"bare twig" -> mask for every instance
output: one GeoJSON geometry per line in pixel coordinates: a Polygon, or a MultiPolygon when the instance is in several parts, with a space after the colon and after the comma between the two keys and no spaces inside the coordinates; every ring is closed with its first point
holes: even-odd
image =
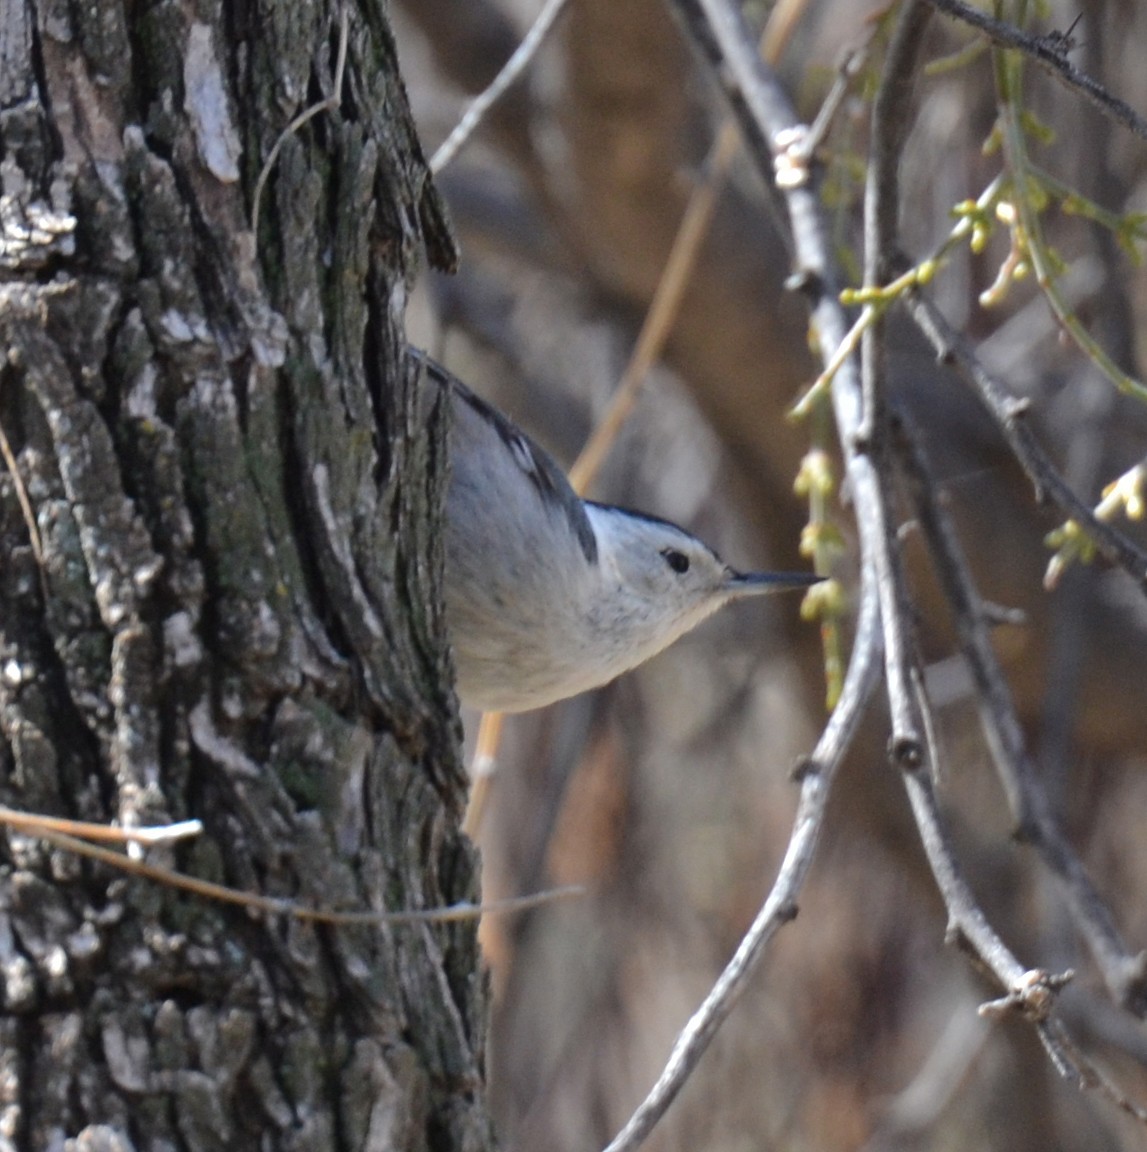
{"type": "MultiPolygon", "coordinates": [[[[897,253],[898,217],[900,200],[899,171],[905,140],[914,118],[914,104],[911,98],[919,65],[923,39],[931,17],[921,0],[907,0],[900,12],[884,63],[883,73],[873,106],[871,140],[865,192],[865,288],[882,287],[891,274],[897,253]]],[[[865,426],[869,424],[875,413],[865,412],[865,426]]]]}
{"type": "MultiPolygon", "coordinates": [[[[724,0],[673,0],[691,38],[710,64],[740,121],[749,152],[767,178],[772,167],[782,174],[799,266],[797,278],[812,300],[814,323],[824,356],[830,355],[847,333],[847,325],[837,297],[837,277],[811,175],[794,170],[792,150],[803,136],[781,84],[753,55],[739,11],[724,0]]],[[[897,758],[907,769],[904,774],[927,854],[959,938],[967,942],[1008,993],[993,1010],[1018,1012],[1034,1024],[1055,1066],[1081,1087],[1095,1087],[1094,1076],[1080,1067],[1059,1023],[1051,1018],[1059,978],[1038,970],[1025,970],[992,929],[963,878],[947,836],[923,760],[903,755],[897,758]]],[[[856,434],[861,430],[862,395],[854,361],[848,358],[832,379],[832,398],[856,512],[864,571],[869,582],[884,541],[885,506],[880,481],[869,455],[857,451],[856,434]]],[[[897,657],[911,673],[916,715],[925,705],[919,694],[920,676],[907,647],[897,657]]],[[[889,228],[879,238],[881,256],[894,252],[889,228]]],[[[609,1152],[635,1148],[639,1140],[618,1139],[609,1152]]],[[[900,612],[896,596],[885,596],[889,611],[900,612]]],[[[636,1118],[626,1128],[626,1136],[637,1127],[636,1118]]],[[[910,12],[903,18],[914,23],[917,14],[910,12]]]]}
{"type": "MultiPolygon", "coordinates": [[[[921,759],[916,733],[923,730],[929,751],[927,762],[935,769],[935,750],[922,669],[905,635],[911,627],[897,541],[887,533],[876,566],[888,577],[881,598],[889,696],[893,725],[892,756],[906,771],[903,777],[928,859],[949,914],[949,933],[965,944],[1004,986],[1008,995],[981,1011],[1016,1011],[1032,1022],[1056,1068],[1083,1089],[1106,1085],[1080,1058],[1062,1026],[1052,1018],[1056,993],[1066,979],[1038,970],[1025,970],[991,926],[964,879],[934,795],[932,778],[921,759]],[[911,697],[901,698],[910,679],[911,697]]],[[[866,202],[866,287],[878,287],[890,271],[898,251],[897,216],[900,206],[898,171],[908,126],[909,90],[926,22],[921,16],[925,9],[909,0],[901,13],[885,65],[885,73],[874,106],[866,202]]],[[[1089,938],[1110,963],[1108,972],[1125,998],[1134,985],[1136,965],[1120,941],[1110,915],[1055,827],[1044,791],[1036,786],[1021,738],[1007,749],[1012,792],[1021,793],[1046,859],[1065,885],[1074,910],[1086,919],[1089,938]],[[1021,766],[1029,771],[1020,779],[1021,766]]],[[[883,361],[882,327],[879,321],[865,332],[862,351],[866,403],[865,426],[871,429],[872,447],[887,508],[890,502],[892,457],[882,393],[883,361]]],[[[982,614],[976,636],[981,707],[986,725],[998,715],[990,710],[985,692],[992,688],[1011,705],[1003,679],[992,657],[996,677],[990,680],[984,675],[990,649],[982,614]]],[[[931,499],[932,486],[922,482],[916,486],[918,497],[931,499]]],[[[989,727],[995,748],[1001,747],[1000,728],[989,727]]],[[[1020,737],[1017,721],[1008,729],[1008,737],[1020,737]]],[[[1122,1104],[1126,1099],[1113,1090],[1105,1093],[1122,1104]]]]}
{"type": "MultiPolygon", "coordinates": [[[[838,61],[836,75],[803,142],[803,148],[810,159],[826,140],[854,81],[867,60],[872,40],[879,26],[875,19],[870,19],[859,41],[845,48],[838,61]]],[[[766,56],[766,62],[776,64],[776,60],[766,56]]]]}
{"type": "Polygon", "coordinates": [[[796,902],[813,859],[835,773],[843,754],[850,745],[876,683],[880,645],[878,602],[872,570],[867,566],[862,570],[861,603],[856,639],[839,703],[810,758],[800,766],[801,794],[788,847],[772,890],[733,956],[704,1001],[679,1034],[661,1076],[605,1152],[636,1152],[680,1091],[751,978],[775,933],[796,915],[796,902]]]}
{"type": "Polygon", "coordinates": [[[517,913],[559,900],[583,896],[585,890],[578,886],[561,887],[523,897],[510,898],[481,904],[462,902],[445,907],[396,911],[336,911],[306,906],[295,901],[245,892],[126,856],[120,853],[54,830],[42,822],[22,829],[25,834],[41,839],[57,847],[100,862],[127,873],[219,902],[238,905],[270,915],[339,926],[383,924],[447,923],[478,919],[487,914],[517,913]]]}
{"type": "MultiPolygon", "coordinates": [[[[668,1064],[652,1090],[606,1152],[630,1152],[639,1147],[682,1087],[732,1006],[776,929],[790,913],[814,850],[835,759],[851,740],[863,702],[872,688],[881,643],[875,572],[871,562],[880,528],[878,487],[871,461],[856,450],[855,435],[860,419],[860,389],[855,363],[849,359],[833,377],[832,396],[862,541],[861,605],[858,632],[840,704],[830,721],[804,780],[796,824],[783,867],[772,893],[718,983],[678,1038],[668,1064]],[[822,757],[826,746],[834,751],[831,759],[822,757]]],[[[802,284],[813,299],[813,319],[824,357],[830,356],[849,328],[836,291],[837,279],[827,232],[817,199],[808,179],[799,179],[802,163],[795,153],[805,135],[778,78],[759,58],[739,11],[726,0],[674,0],[675,10],[725,90],[740,125],[747,150],[767,181],[783,167],[788,177],[785,188],[802,284]]]]}
{"type": "MultiPolygon", "coordinates": [[[[935,535],[928,538],[949,563],[945,589],[955,612],[964,606],[968,614],[959,626],[977,685],[983,720],[1023,830],[1039,845],[1047,863],[1064,884],[1072,908],[1083,925],[1114,992],[1123,1002],[1143,1000],[1143,961],[1130,957],[1106,908],[1056,826],[1044,790],[1038,786],[1002,674],[992,652],[983,613],[975,613],[976,596],[952,531],[941,534],[946,522],[935,503],[922,461],[918,458],[914,494],[935,535]]],[[[923,29],[919,9],[910,2],[902,11],[885,66],[885,77],[875,103],[866,205],[866,282],[875,287],[890,268],[897,252],[898,170],[907,128],[908,86],[923,29]]],[[[925,846],[955,924],[1006,987],[1016,988],[1018,962],[1003,956],[1001,944],[958,875],[931,797],[931,783],[912,771],[905,778],[925,846]]],[[[896,661],[898,636],[889,618],[906,598],[901,584],[897,600],[882,599],[888,682],[893,721],[893,753],[897,750],[897,689],[906,673],[923,682],[912,653],[905,649],[896,661]]],[[[879,359],[869,349],[881,339],[879,324],[865,334],[866,396],[879,385],[879,359]]],[[[891,444],[877,424],[873,445],[887,498],[890,482],[891,444]]],[[[909,715],[928,704],[922,689],[901,706],[909,715]]],[[[900,577],[893,540],[887,540],[890,559],[884,563],[894,577],[900,577]]],[[[1051,1051],[1052,1039],[1042,1036],[1051,1051]]]]}
{"type": "MultiPolygon", "coordinates": [[[[703,167],[703,177],[691,195],[629,361],[606,410],[569,471],[570,484],[580,496],[588,493],[603,463],[634,408],[648,374],[658,359],[678,314],[728,172],[740,144],[735,122],[730,118],[723,123],[703,167]]],[[[478,836],[493,784],[502,729],[502,717],[492,714],[482,716],[471,772],[472,787],[462,831],[474,838],[478,836]]],[[[780,57],[808,0],[783,0],[773,9],[760,41],[761,56],[774,64],[780,57]]],[[[848,56],[817,120],[826,130],[863,58],[867,42],[848,56]]],[[[452,140],[462,129],[465,119],[451,135],[452,140]]],[[[431,161],[433,171],[443,149],[431,161]]],[[[498,77],[487,91],[492,91],[502,77],[498,77]]],[[[534,28],[543,21],[544,11],[534,28]]]]}
{"type": "Polygon", "coordinates": [[[0,453],[12,478],[15,491],[28,532],[33,554],[42,573],[44,565],[43,551],[36,518],[14,453],[1,423],[0,425],[0,453]]]}
{"type": "Polygon", "coordinates": [[[312,118],[324,111],[337,109],[340,103],[344,78],[349,36],[349,3],[343,3],[340,19],[340,36],[337,53],[336,66],[330,95],[306,109],[294,118],[277,138],[260,172],[254,191],[252,211],[252,231],[257,247],[261,201],[267,180],[284,143],[312,118]]]}
{"type": "Polygon", "coordinates": [[[565,6],[567,0],[548,0],[521,43],[488,87],[470,104],[462,118],[431,158],[429,168],[435,176],[450,162],[465,144],[489,111],[518,78],[536,54],[565,6]]]}
{"type": "Polygon", "coordinates": [[[1103,1097],[1141,1123],[1147,1125],[1147,1110],[1132,1100],[1084,1053],[1077,1046],[1060,1021],[1052,1019],[1049,1023],[1062,1050],[1070,1054],[1073,1064],[1078,1068],[1082,1081],[1082,1087],[1103,1097]]]}
{"type": "MultiPolygon", "coordinates": [[[[1058,981],[1047,974],[1025,971],[989,923],[962,874],[934,794],[931,770],[936,770],[934,727],[912,629],[898,540],[888,524],[894,479],[891,428],[884,390],[884,349],[882,324],[878,321],[866,330],[861,350],[865,411],[862,429],[877,470],[882,500],[878,511],[886,530],[878,537],[875,563],[881,578],[881,602],[887,684],[892,721],[891,758],[901,770],[928,861],[949,914],[949,935],[964,943],[1008,992],[996,1011],[1018,1010],[1034,1022],[1057,1065],[1074,1073],[1069,1059],[1045,1029],[1058,981]]],[[[899,202],[898,170],[910,121],[910,94],[929,13],[919,0],[907,0],[899,16],[874,106],[865,205],[865,287],[879,287],[895,259],[899,202]]]]}
{"type": "Polygon", "coordinates": [[[504,713],[489,712],[482,715],[476,739],[470,773],[470,792],[461,830],[472,839],[477,839],[481,829],[494,777],[498,768],[498,753],[505,717],[504,713]]]}
{"type": "Polygon", "coordinates": [[[841,298],[846,304],[861,303],[863,307],[844,340],[829,359],[826,366],[791,409],[793,417],[805,418],[826,390],[839,367],[859,348],[865,331],[902,297],[910,288],[930,283],[937,271],[947,260],[952,250],[974,232],[980,213],[990,212],[999,199],[1004,183],[1003,176],[997,176],[960,217],[945,240],[927,257],[881,286],[856,290],[845,290],[841,298]]]}
{"type": "MultiPolygon", "coordinates": [[[[890,754],[899,769],[914,769],[921,761],[921,743],[911,678],[913,642],[899,543],[893,518],[891,455],[888,444],[884,326],[880,317],[864,330],[861,345],[863,416],[855,435],[858,447],[869,454],[876,476],[878,495],[868,512],[875,526],[873,559],[878,578],[883,632],[887,688],[892,724],[890,754]]],[[[899,204],[899,164],[911,119],[911,92],[931,11],[919,0],[907,0],[899,16],[885,62],[882,80],[874,103],[870,153],[865,194],[865,288],[882,288],[893,264],[897,245],[897,215],[899,204]]]]}
{"type": "MultiPolygon", "coordinates": [[[[1051,1059],[1061,1074],[1082,1088],[1090,1086],[1073,1058],[1074,1046],[1067,1047],[1063,1027],[1052,1018],[1056,993],[1070,975],[1059,976],[1036,969],[1025,969],[989,923],[962,873],[934,792],[929,762],[903,774],[914,816],[925,852],[948,913],[948,940],[964,946],[1007,991],[1004,997],[981,1006],[981,1015],[996,1019],[1014,1012],[1033,1024],[1051,1059]]],[[[920,678],[917,705],[922,709],[929,707],[920,678]]]]}
{"type": "Polygon", "coordinates": [[[135,827],[124,827],[51,816],[45,814],[26,812],[0,805],[0,825],[37,837],[43,829],[91,841],[142,844],[150,847],[200,835],[203,829],[201,821],[192,819],[171,824],[135,827]]]}
{"type": "MultiPolygon", "coordinates": [[[[33,555],[37,565],[41,590],[46,604],[50,598],[50,592],[45,564],[42,544],[37,521],[18,462],[2,423],[0,423],[0,454],[12,479],[15,492],[28,533],[33,555]]],[[[4,376],[0,373],[0,384],[4,376]]]]}
{"type": "Polygon", "coordinates": [[[1066,86],[1082,95],[1103,112],[1143,139],[1147,139],[1147,121],[1125,102],[1111,95],[1103,86],[1071,64],[1060,42],[1051,37],[1026,34],[1008,23],[995,19],[962,0],[928,0],[936,9],[979,30],[1000,46],[1021,51],[1066,86]]]}
{"type": "MultiPolygon", "coordinates": [[[[949,937],[968,948],[1008,990],[1004,997],[981,1005],[980,1016],[996,1020],[1015,1013],[1032,1024],[1058,1073],[1082,1090],[1097,1093],[1142,1123],[1147,1123],[1147,1111],[1131,1100],[1079,1049],[1056,1014],[1057,995],[1074,973],[1053,974],[1040,969],[1021,970],[1022,966],[990,926],[962,874],[934,793],[929,772],[918,770],[905,775],[913,811],[934,876],[949,913],[949,937]]],[[[927,709],[926,698],[921,690],[920,707],[927,709]]]]}
{"type": "Polygon", "coordinates": [[[935,498],[935,484],[917,437],[900,421],[896,441],[919,524],[954,618],[960,645],[972,675],[985,735],[1021,837],[1033,844],[1062,887],[1075,922],[1099,966],[1113,998],[1141,1017],[1147,1014],[1147,956],[1130,954],[1116,927],[1112,915],[1060,831],[1030,755],[1005,677],[992,647],[986,614],[949,516],[935,498]]]}
{"type": "Polygon", "coordinates": [[[677,316],[702,244],[708,232],[715,204],[724,184],[729,167],[738,150],[739,140],[735,125],[729,120],[722,127],[704,166],[704,174],[688,203],[631,356],[608,408],[570,470],[570,483],[582,495],[588,491],[625,422],[631,414],[646,378],[659,357],[677,316]]]}
{"type": "Polygon", "coordinates": [[[985,1047],[990,1031],[983,1021],[967,1010],[965,998],[961,997],[945,1028],[910,1082],[882,1108],[878,1126],[860,1152],[891,1152],[923,1142],[926,1134],[950,1102],[961,1090],[985,1047]]]}
{"type": "MultiPolygon", "coordinates": [[[[631,356],[607,410],[570,470],[570,481],[576,492],[587,493],[626,420],[631,414],[648,373],[659,358],[676,318],[704,239],[708,233],[715,205],[740,144],[736,122],[730,117],[723,122],[702,168],[702,177],[690,197],[631,356]]],[[[759,53],[768,63],[776,65],[808,0],[788,0],[775,6],[760,38],[759,53]]],[[[826,130],[846,91],[849,81],[863,59],[865,46],[854,51],[843,65],[818,118],[826,130]]]]}
{"type": "Polygon", "coordinates": [[[1033,483],[1038,499],[1050,499],[1069,517],[1077,521],[1094,542],[1098,551],[1112,563],[1123,568],[1147,591],[1147,554],[1123,533],[1097,518],[1084,500],[1068,485],[1036,438],[1025,417],[1026,403],[1015,398],[984,367],[965,338],[951,327],[940,311],[923,292],[915,288],[904,297],[904,306],[932,345],[941,361],[955,366],[974,388],[1002,432],[1018,461],[1033,483]]]}

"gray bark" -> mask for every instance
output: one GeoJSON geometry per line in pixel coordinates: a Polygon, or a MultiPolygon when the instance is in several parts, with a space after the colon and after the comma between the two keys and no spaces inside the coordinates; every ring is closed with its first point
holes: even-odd
{"type": "MultiPolygon", "coordinates": [[[[450,265],[454,249],[413,132],[383,6],[366,0],[350,12],[348,61],[337,110],[322,112],[283,142],[262,199],[258,237],[252,231],[254,185],[275,141],[294,115],[332,94],[340,14],[322,3],[208,6],[26,3],[0,3],[0,152],[3,181],[0,320],[7,357],[0,374],[0,420],[18,467],[0,473],[0,801],[20,809],[130,825],[200,816],[207,834],[158,860],[240,888],[337,908],[416,908],[475,896],[475,859],[456,827],[465,786],[442,626],[438,534],[445,470],[445,412],[423,400],[403,355],[404,294],[424,246],[433,264],[450,265]],[[36,531],[21,506],[21,478],[36,531]]],[[[319,928],[189,897],[10,832],[0,846],[0,1148],[228,1148],[482,1149],[492,1144],[483,1098],[483,996],[474,926],[319,928]]]]}

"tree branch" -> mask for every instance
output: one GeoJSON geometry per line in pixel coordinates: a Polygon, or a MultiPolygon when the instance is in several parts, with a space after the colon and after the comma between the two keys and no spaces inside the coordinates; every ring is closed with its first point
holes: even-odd
{"type": "MultiPolygon", "coordinates": [[[[858,447],[870,455],[880,498],[873,500],[870,515],[880,528],[874,534],[874,561],[881,601],[887,691],[892,725],[889,753],[898,768],[910,770],[918,766],[922,757],[918,718],[912,686],[913,644],[910,612],[895,524],[891,512],[893,483],[887,426],[885,324],[879,317],[863,333],[861,345],[861,384],[864,401],[863,419],[855,437],[858,447]]],[[[930,13],[918,0],[907,0],[900,14],[884,65],[884,72],[873,109],[871,143],[865,194],[865,288],[882,288],[897,252],[900,159],[911,122],[911,103],[909,98],[930,13]]]]}
{"type": "MultiPolygon", "coordinates": [[[[849,360],[834,376],[832,396],[862,540],[862,586],[858,631],[841,701],[803,773],[802,793],[789,849],[772,893],[711,993],[681,1034],[659,1080],[606,1152],[630,1152],[639,1147],[680,1090],[738,997],[777,928],[794,913],[796,897],[812,859],[835,766],[850,742],[875,679],[876,662],[881,646],[876,569],[870,558],[876,554],[882,523],[880,493],[873,464],[855,445],[861,410],[860,383],[854,360],[849,360]]],[[[836,290],[836,271],[818,200],[807,179],[808,158],[799,151],[804,133],[777,76],[761,62],[739,11],[725,0],[673,0],[676,13],[724,87],[746,140],[748,151],[769,183],[775,170],[785,173],[785,192],[803,286],[813,301],[813,317],[824,359],[830,356],[849,330],[836,290]]]]}
{"type": "MultiPolygon", "coordinates": [[[[950,843],[924,763],[915,721],[927,718],[919,668],[907,642],[905,602],[896,541],[890,537],[887,488],[880,474],[881,353],[878,332],[872,333],[863,389],[852,357],[845,359],[832,378],[832,400],[856,513],[864,571],[878,586],[894,722],[893,756],[901,766],[929,861],[956,931],[1008,991],[991,1009],[996,1012],[1016,1010],[1033,1023],[1057,1069],[1081,1086],[1094,1086],[1097,1078],[1082,1066],[1061,1025],[1052,1018],[1054,995],[1062,980],[1039,970],[1026,971],[993,930],[965,882],[950,843]]],[[[797,122],[782,86],[756,56],[738,10],[722,0],[674,0],[675,10],[725,90],[745,136],[747,149],[766,180],[776,179],[788,203],[799,272],[793,279],[811,298],[813,326],[826,359],[838,347],[848,328],[836,291],[838,281],[803,141],[808,133],[797,122]]],[[[925,21],[917,4],[909,3],[903,11],[886,72],[888,82],[878,103],[884,114],[873,119],[874,154],[869,192],[868,282],[878,284],[895,253],[897,193],[896,172],[907,127],[900,90],[909,82],[925,21]]],[[[1107,537],[1110,551],[1127,559],[1139,551],[1125,541],[1117,546],[1107,537]]],[[[608,1152],[632,1149],[637,1144],[620,1136],[608,1152]]],[[[1081,504],[1061,481],[1057,497],[1081,504]]],[[[622,1135],[637,1129],[645,1104],[622,1135]]],[[[662,1079],[670,1078],[675,1071],[671,1064],[662,1079]]]]}
{"type": "Polygon", "coordinates": [[[797,767],[802,790],[790,839],[778,876],[762,908],[705,1000],[680,1032],[661,1076],[605,1152],[632,1152],[639,1148],[681,1090],[753,975],[776,931],[796,916],[797,901],[813,859],[835,773],[854,736],[876,684],[880,646],[878,602],[872,569],[866,565],[862,572],[861,603],[857,635],[840,700],[811,756],[797,767]]]}
{"type": "Polygon", "coordinates": [[[1101,111],[1143,139],[1147,140],[1147,121],[1125,102],[1107,92],[1105,88],[1085,73],[1075,68],[1067,59],[1068,46],[1055,37],[1029,35],[1005,22],[997,20],[961,0],[928,0],[936,9],[981,31],[998,45],[1020,51],[1070,89],[1080,94],[1101,111]]]}
{"type": "Polygon", "coordinates": [[[903,299],[904,307],[936,351],[939,361],[955,366],[972,386],[999,427],[1017,460],[1034,485],[1038,500],[1050,499],[1069,517],[1077,521],[1092,539],[1100,553],[1113,564],[1123,568],[1147,591],[1147,554],[1127,536],[1095,516],[1093,510],[1070,486],[1055,467],[1025,419],[1026,403],[1013,397],[984,367],[965,338],[951,327],[936,305],[919,289],[911,289],[903,299]]]}
{"type": "Polygon", "coordinates": [[[568,0],[547,0],[546,4],[519,45],[491,83],[470,105],[459,122],[432,156],[429,166],[432,173],[437,174],[448,164],[465,144],[491,108],[515,82],[537,53],[568,0]]]}
{"type": "Polygon", "coordinates": [[[1147,1013],[1147,956],[1130,954],[1116,927],[1112,915],[1060,831],[1028,750],[1006,681],[990,640],[986,614],[949,516],[935,497],[935,483],[917,436],[903,421],[897,420],[895,442],[922,532],[954,618],[961,649],[972,674],[983,730],[1021,837],[1033,844],[1062,887],[1075,922],[1099,966],[1112,997],[1140,1017],[1147,1013]]]}

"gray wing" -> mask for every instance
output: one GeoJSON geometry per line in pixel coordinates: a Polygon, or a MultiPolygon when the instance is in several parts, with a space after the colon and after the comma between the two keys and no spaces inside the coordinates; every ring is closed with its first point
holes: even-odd
{"type": "MultiPolygon", "coordinates": [[[[463,382],[420,351],[409,347],[408,354],[422,365],[427,378],[437,385],[450,391],[454,403],[466,409],[501,441],[509,456],[535,489],[540,500],[549,508],[565,518],[588,563],[593,564],[597,562],[597,540],[583,504],[552,457],[499,411],[472,392],[463,382]]],[[[465,412],[455,409],[455,422],[465,419],[465,412]]]]}

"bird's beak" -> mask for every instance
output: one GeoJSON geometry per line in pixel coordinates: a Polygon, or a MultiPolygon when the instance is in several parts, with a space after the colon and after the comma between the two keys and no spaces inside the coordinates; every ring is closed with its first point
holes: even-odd
{"type": "Polygon", "coordinates": [[[727,586],[732,598],[738,599],[750,596],[806,588],[822,581],[826,578],[813,573],[740,573],[732,572],[727,586]]]}

